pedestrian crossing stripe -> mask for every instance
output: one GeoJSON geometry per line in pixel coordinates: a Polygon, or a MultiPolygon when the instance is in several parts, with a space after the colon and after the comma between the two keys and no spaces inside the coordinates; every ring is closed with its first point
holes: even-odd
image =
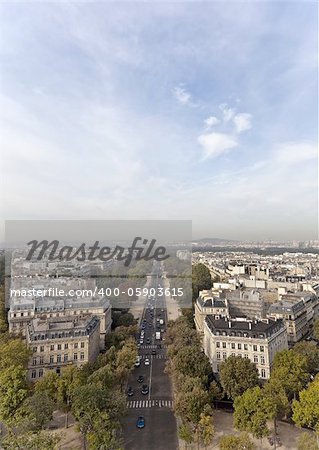
{"type": "Polygon", "coordinates": [[[144,359],[148,359],[152,358],[152,359],[156,358],[154,359],[167,359],[167,356],[162,354],[158,354],[156,355],[140,355],[140,359],[142,360],[144,359]]]}
{"type": "Polygon", "coordinates": [[[160,408],[164,407],[171,408],[173,407],[173,401],[171,400],[135,400],[131,401],[127,401],[127,408],[133,409],[144,408],[150,408],[155,407],[160,408]]]}
{"type": "MultiPolygon", "coordinates": [[[[158,349],[158,346],[156,345],[142,345],[141,344],[140,349],[158,349]]],[[[161,345],[161,348],[158,350],[165,348],[167,348],[167,345],[161,345]]]]}

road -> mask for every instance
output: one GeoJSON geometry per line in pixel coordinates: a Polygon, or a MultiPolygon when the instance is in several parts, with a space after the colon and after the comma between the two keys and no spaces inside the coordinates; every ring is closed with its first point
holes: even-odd
{"type": "MultiPolygon", "coordinates": [[[[178,449],[177,429],[175,416],[172,410],[173,404],[172,390],[169,376],[164,372],[166,360],[166,349],[165,340],[156,340],[155,335],[156,331],[165,330],[161,335],[165,339],[165,332],[167,321],[167,313],[164,296],[160,297],[156,295],[152,299],[145,298],[145,306],[140,319],[140,331],[145,325],[143,343],[139,344],[140,367],[135,368],[129,379],[128,386],[132,387],[134,392],[133,396],[127,397],[128,414],[123,421],[125,449],[134,450],[174,450],[178,449]],[[145,427],[141,429],[136,428],[136,423],[139,416],[143,416],[145,420],[145,427]],[[143,395],[141,392],[143,384],[147,384],[149,390],[148,394],[143,395]],[[140,384],[137,380],[141,374],[145,380],[140,384]],[[164,320],[164,325],[158,324],[160,319],[164,320]],[[145,359],[149,359],[149,365],[145,365],[145,359]]],[[[159,264],[153,268],[152,279],[149,287],[157,288],[162,285],[161,270],[159,264]]],[[[140,343],[140,333],[138,339],[140,343]]]]}

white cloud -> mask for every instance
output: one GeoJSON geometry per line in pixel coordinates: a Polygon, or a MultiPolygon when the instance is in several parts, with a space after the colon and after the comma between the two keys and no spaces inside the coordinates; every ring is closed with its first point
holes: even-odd
{"type": "Polygon", "coordinates": [[[232,149],[236,147],[238,144],[236,140],[233,137],[226,134],[213,132],[214,133],[204,134],[199,136],[198,141],[202,147],[204,152],[204,159],[211,157],[215,157],[227,152],[232,149]]]}
{"type": "Polygon", "coordinates": [[[179,102],[184,105],[189,103],[191,99],[191,95],[186,89],[181,86],[178,86],[173,89],[173,93],[178,102],[179,102]]]}
{"type": "Polygon", "coordinates": [[[235,114],[235,110],[232,108],[228,107],[226,103],[222,103],[224,104],[219,105],[219,109],[221,110],[223,114],[223,118],[224,122],[228,122],[233,118],[235,114]]]}
{"type": "Polygon", "coordinates": [[[247,130],[251,129],[251,118],[252,118],[251,114],[245,113],[239,113],[235,115],[233,119],[236,129],[237,132],[240,133],[247,130]]]}
{"type": "Polygon", "coordinates": [[[303,142],[289,142],[285,143],[282,143],[277,146],[275,153],[275,161],[286,164],[297,164],[318,158],[318,149],[316,145],[303,142]]]}
{"type": "Polygon", "coordinates": [[[220,121],[217,117],[213,116],[208,117],[205,121],[204,121],[207,128],[208,129],[220,123],[220,121]]]}

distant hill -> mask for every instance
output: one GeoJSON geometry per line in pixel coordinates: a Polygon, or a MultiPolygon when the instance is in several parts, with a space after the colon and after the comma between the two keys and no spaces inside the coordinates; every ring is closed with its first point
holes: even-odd
{"type": "Polygon", "coordinates": [[[237,240],[226,239],[218,238],[202,238],[200,239],[193,239],[193,243],[202,244],[218,245],[234,243],[234,244],[240,242],[237,240]]]}

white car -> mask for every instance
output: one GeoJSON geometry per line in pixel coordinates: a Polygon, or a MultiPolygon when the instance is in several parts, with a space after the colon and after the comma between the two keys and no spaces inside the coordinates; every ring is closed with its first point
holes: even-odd
{"type": "Polygon", "coordinates": [[[144,339],[140,339],[140,344],[143,344],[144,343],[144,339]]]}
{"type": "Polygon", "coordinates": [[[138,360],[140,359],[136,360],[135,365],[135,367],[140,367],[140,360],[138,360]]]}
{"type": "Polygon", "coordinates": [[[150,363],[150,361],[147,357],[144,362],[144,363],[147,367],[150,363]]]}

